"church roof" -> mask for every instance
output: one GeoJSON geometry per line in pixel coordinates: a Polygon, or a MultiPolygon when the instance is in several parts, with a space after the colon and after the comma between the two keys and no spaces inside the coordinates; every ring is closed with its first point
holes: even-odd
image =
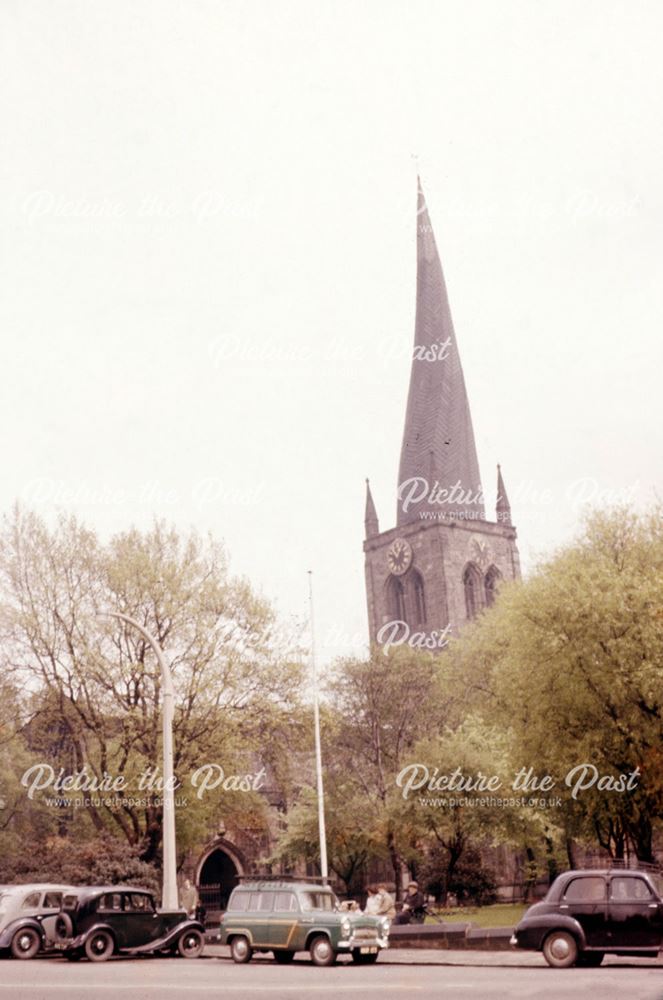
{"type": "Polygon", "coordinates": [[[409,391],[399,473],[398,525],[414,522],[435,512],[434,519],[452,519],[482,520],[485,516],[481,484],[468,398],[442,269],[423,191],[419,181],[417,215],[417,288],[415,334],[409,391]]]}

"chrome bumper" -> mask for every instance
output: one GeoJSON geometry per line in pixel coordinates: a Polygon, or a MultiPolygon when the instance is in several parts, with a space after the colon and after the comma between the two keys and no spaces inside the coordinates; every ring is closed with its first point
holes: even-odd
{"type": "Polygon", "coordinates": [[[380,950],[385,949],[389,947],[388,937],[383,937],[377,936],[374,938],[367,938],[363,937],[359,938],[353,936],[348,939],[343,939],[338,942],[337,948],[340,950],[352,950],[362,948],[376,948],[380,950]]]}

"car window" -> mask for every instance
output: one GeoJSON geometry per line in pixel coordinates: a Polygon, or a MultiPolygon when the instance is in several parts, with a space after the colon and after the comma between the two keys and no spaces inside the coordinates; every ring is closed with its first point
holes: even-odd
{"type": "Polygon", "coordinates": [[[23,900],[22,907],[25,908],[37,908],[40,903],[40,892],[32,892],[23,900]]]}
{"type": "Polygon", "coordinates": [[[648,901],[652,899],[653,895],[647,883],[641,878],[630,876],[620,876],[612,879],[611,884],[611,900],[615,902],[626,901],[648,901]]]}
{"type": "Polygon", "coordinates": [[[567,886],[563,897],[565,902],[580,902],[585,903],[602,902],[605,898],[606,890],[603,878],[595,876],[573,878],[567,886]]]}
{"type": "Polygon", "coordinates": [[[63,907],[66,909],[74,909],[77,903],[77,896],[73,895],[65,895],[63,902],[63,907]]]}
{"type": "Polygon", "coordinates": [[[248,908],[250,893],[246,891],[237,891],[233,893],[229,903],[228,909],[234,912],[245,912],[248,908]]]}
{"type": "Polygon", "coordinates": [[[98,907],[98,911],[109,912],[119,912],[122,908],[122,897],[120,893],[109,893],[102,896],[99,901],[98,907]]]}
{"type": "Polygon", "coordinates": [[[315,891],[301,892],[300,899],[302,909],[306,911],[314,910],[333,911],[335,908],[336,901],[335,897],[331,892],[315,891]]]}
{"type": "Polygon", "coordinates": [[[62,902],[62,893],[58,892],[47,892],[44,897],[43,905],[45,909],[59,909],[62,902]]]}
{"type": "Polygon", "coordinates": [[[124,897],[124,908],[125,912],[152,912],[154,908],[151,897],[145,894],[135,893],[127,893],[124,897]]]}
{"type": "Polygon", "coordinates": [[[659,897],[663,897],[663,877],[656,873],[650,874],[650,878],[654,885],[656,891],[659,897]]]}
{"type": "Polygon", "coordinates": [[[251,911],[256,911],[259,907],[260,892],[252,891],[249,895],[249,903],[247,909],[251,911]]]}
{"type": "Polygon", "coordinates": [[[275,910],[289,912],[295,911],[298,909],[296,897],[293,892],[278,892],[276,895],[275,906],[275,910]]]}
{"type": "Polygon", "coordinates": [[[273,908],[275,892],[268,891],[259,893],[259,898],[258,911],[271,911],[273,908]]]}

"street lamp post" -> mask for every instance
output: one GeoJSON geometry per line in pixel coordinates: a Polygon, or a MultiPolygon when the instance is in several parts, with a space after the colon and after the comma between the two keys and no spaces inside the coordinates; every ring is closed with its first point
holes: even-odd
{"type": "Polygon", "coordinates": [[[315,740],[316,772],[320,858],[321,877],[325,884],[328,880],[328,863],[325,819],[324,788],[322,764],[318,678],[315,650],[315,632],[313,598],[312,571],[309,571],[309,600],[310,616],[311,650],[310,655],[314,692],[314,718],[315,740]]]}
{"type": "Polygon", "coordinates": [[[104,612],[103,615],[120,619],[135,627],[152,648],[159,664],[162,680],[163,786],[163,813],[162,836],[163,849],[162,868],[162,907],[166,910],[175,910],[179,909],[176,875],[175,794],[173,768],[173,743],[172,730],[174,710],[174,692],[171,672],[161,647],[157,641],[145,627],[135,619],[123,613],[117,612],[104,612]]]}

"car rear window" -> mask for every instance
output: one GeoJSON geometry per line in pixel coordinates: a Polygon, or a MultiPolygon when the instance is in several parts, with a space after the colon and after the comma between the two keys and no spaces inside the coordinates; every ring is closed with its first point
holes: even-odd
{"type": "Polygon", "coordinates": [[[23,900],[22,907],[25,908],[35,908],[39,906],[40,902],[40,898],[41,894],[38,892],[32,892],[23,900]]]}
{"type": "Polygon", "coordinates": [[[579,902],[586,903],[601,902],[605,900],[606,894],[606,886],[603,878],[596,876],[588,876],[572,879],[568,884],[564,893],[564,901],[569,902],[579,902]]]}
{"type": "Polygon", "coordinates": [[[610,895],[613,902],[621,902],[648,901],[654,897],[648,885],[643,879],[632,876],[620,876],[612,878],[610,895]]]}

